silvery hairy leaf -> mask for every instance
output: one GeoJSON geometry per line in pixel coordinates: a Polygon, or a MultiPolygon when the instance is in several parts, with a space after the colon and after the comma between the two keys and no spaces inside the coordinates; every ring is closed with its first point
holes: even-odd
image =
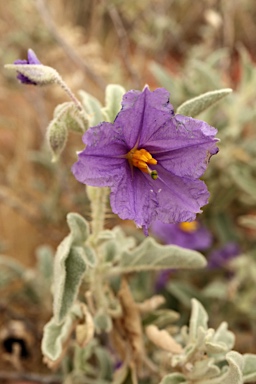
{"type": "Polygon", "coordinates": [[[82,316],[82,312],[77,304],[75,305],[66,317],[64,321],[60,324],[56,323],[54,317],[46,324],[44,328],[44,332],[42,342],[42,351],[44,355],[52,361],[58,360],[62,355],[65,342],[68,340],[71,334],[74,329],[77,322],[82,316]]]}
{"type": "Polygon", "coordinates": [[[121,273],[127,273],[132,271],[155,270],[159,270],[173,268],[201,268],[205,266],[206,262],[203,256],[198,252],[176,246],[168,245],[161,245],[151,238],[147,238],[137,247],[130,251],[124,251],[120,260],[119,269],[121,273]]]}
{"type": "Polygon", "coordinates": [[[186,378],[183,374],[177,373],[171,373],[173,374],[169,374],[164,377],[159,384],[187,384],[186,378]]]}
{"type": "Polygon", "coordinates": [[[53,288],[54,295],[53,308],[55,323],[61,323],[71,308],[76,298],[81,281],[86,269],[86,262],[84,256],[84,251],[82,247],[72,245],[73,241],[71,234],[69,234],[58,247],[54,262],[54,290],[53,288]]]}
{"type": "Polygon", "coordinates": [[[86,112],[88,115],[89,125],[91,126],[95,126],[97,125],[104,120],[102,110],[101,111],[102,106],[98,100],[94,97],[88,93],[83,90],[80,90],[79,93],[83,107],[86,112]]]}
{"type": "Polygon", "coordinates": [[[114,120],[121,108],[121,104],[122,98],[126,91],[123,87],[117,84],[110,84],[106,87],[105,94],[105,106],[102,110],[103,112],[107,117],[107,121],[111,122],[115,121],[114,120]]]}
{"type": "Polygon", "coordinates": [[[208,108],[224,97],[228,95],[232,92],[232,89],[228,88],[224,88],[226,89],[223,89],[207,92],[203,94],[192,99],[188,100],[182,104],[178,107],[176,113],[188,116],[195,117],[208,108]]]}
{"type": "Polygon", "coordinates": [[[71,233],[73,244],[82,245],[87,239],[89,235],[90,231],[89,227],[89,223],[80,215],[77,213],[71,212],[67,214],[67,222],[71,233]]]}
{"type": "Polygon", "coordinates": [[[200,327],[204,330],[208,330],[207,322],[208,324],[208,315],[205,310],[201,303],[197,300],[196,299],[192,299],[191,301],[192,305],[192,310],[190,319],[189,324],[189,342],[195,342],[197,338],[198,334],[199,327],[200,327]]]}
{"type": "Polygon", "coordinates": [[[244,364],[242,372],[243,374],[243,382],[245,383],[249,382],[248,383],[252,382],[256,380],[256,355],[252,354],[244,354],[243,356],[244,360],[244,364]]]}

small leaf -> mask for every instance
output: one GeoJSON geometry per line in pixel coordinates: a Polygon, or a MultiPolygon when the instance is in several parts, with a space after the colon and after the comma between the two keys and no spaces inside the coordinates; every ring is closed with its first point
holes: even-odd
{"type": "Polygon", "coordinates": [[[201,268],[205,266],[206,262],[203,256],[198,252],[176,246],[168,245],[160,245],[152,238],[147,238],[138,247],[131,251],[124,251],[121,258],[118,270],[119,273],[127,273],[131,271],[158,270],[173,268],[201,268]]]}
{"type": "Polygon", "coordinates": [[[191,299],[192,306],[192,310],[190,319],[189,324],[189,342],[195,342],[197,338],[199,326],[203,328],[203,330],[207,330],[208,326],[207,327],[208,319],[208,315],[203,307],[200,302],[195,299],[191,299]]]}
{"type": "Polygon", "coordinates": [[[65,317],[75,301],[78,290],[83,276],[86,269],[86,263],[84,257],[84,252],[82,247],[72,246],[72,238],[69,234],[58,247],[54,263],[54,298],[53,309],[55,321],[56,323],[60,323],[65,317]]]}
{"type": "Polygon", "coordinates": [[[180,105],[177,109],[177,114],[180,114],[193,117],[197,116],[199,114],[211,106],[224,97],[228,95],[232,92],[232,89],[228,88],[224,89],[223,89],[207,92],[199,96],[189,100],[180,105]]]}
{"type": "Polygon", "coordinates": [[[67,216],[67,222],[70,229],[72,235],[73,243],[79,245],[83,244],[88,237],[90,232],[89,228],[89,224],[82,216],[77,213],[70,212],[67,216]]]}
{"type": "Polygon", "coordinates": [[[256,355],[254,354],[245,354],[243,355],[244,361],[244,366],[242,371],[243,375],[243,383],[252,382],[256,380],[256,355]]]}
{"type": "Polygon", "coordinates": [[[187,378],[192,382],[199,382],[204,383],[204,379],[209,379],[217,376],[221,373],[220,368],[214,364],[213,359],[210,359],[206,357],[205,358],[201,360],[195,361],[193,368],[187,375],[187,378]]]}
{"type": "Polygon", "coordinates": [[[80,133],[84,133],[88,128],[89,122],[88,117],[85,111],[83,110],[79,110],[76,104],[75,105],[73,101],[71,102],[66,102],[59,105],[55,108],[54,113],[54,118],[59,121],[62,121],[66,126],[69,131],[72,131],[80,133]]]}
{"type": "Polygon", "coordinates": [[[228,349],[225,343],[223,342],[215,343],[211,342],[207,342],[205,343],[206,349],[206,351],[208,355],[215,354],[222,354],[228,352],[228,349]]]}
{"type": "Polygon", "coordinates": [[[173,374],[169,374],[164,377],[159,384],[186,384],[187,382],[185,376],[179,373],[171,373],[173,374]]]}
{"type": "Polygon", "coordinates": [[[114,120],[121,108],[121,104],[122,98],[126,91],[125,90],[122,86],[115,84],[110,84],[106,87],[105,96],[105,107],[102,109],[104,113],[108,116],[108,120],[109,122],[113,122],[114,120]]]}
{"type": "Polygon", "coordinates": [[[227,373],[226,374],[222,376],[222,382],[220,383],[227,384],[242,384],[243,382],[242,374],[243,362],[243,356],[238,353],[239,352],[231,351],[226,356],[226,361],[227,359],[229,365],[229,369],[227,373]]]}
{"type": "MultiPolygon", "coordinates": [[[[73,309],[75,310],[70,312],[62,324],[57,324],[53,318],[45,325],[44,330],[42,342],[42,351],[45,356],[53,362],[59,360],[63,354],[64,350],[64,345],[69,338],[73,330],[74,329],[79,318],[79,307],[73,309]]],[[[81,315],[82,318],[82,312],[81,315]]]]}
{"type": "Polygon", "coordinates": [[[80,89],[79,94],[81,98],[82,104],[85,110],[88,115],[90,126],[95,126],[97,125],[104,120],[103,115],[101,110],[102,106],[98,100],[94,97],[88,93],[80,89]]]}
{"type": "Polygon", "coordinates": [[[228,350],[230,350],[233,348],[235,341],[235,336],[232,332],[228,330],[228,325],[226,322],[222,322],[218,328],[215,332],[215,333],[212,340],[213,342],[218,343],[220,342],[225,344],[228,350]]]}

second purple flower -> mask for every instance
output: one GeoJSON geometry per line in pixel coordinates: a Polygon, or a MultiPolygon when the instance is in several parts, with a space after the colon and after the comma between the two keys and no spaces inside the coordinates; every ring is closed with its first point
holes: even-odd
{"type": "Polygon", "coordinates": [[[198,179],[203,175],[211,156],[218,152],[215,135],[217,131],[205,122],[181,115],[175,115],[173,107],[169,102],[169,92],[161,87],[152,92],[146,87],[142,92],[133,90],[126,93],[123,98],[121,110],[113,123],[103,122],[97,126],[91,128],[84,134],[83,140],[87,147],[79,155],[79,159],[73,166],[72,170],[77,180],[85,184],[101,187],[109,186],[111,190],[110,201],[113,212],[117,214],[123,219],[134,220],[138,227],[142,227],[147,235],[149,226],[156,220],[168,223],[175,223],[194,220],[197,213],[201,212],[200,208],[208,202],[209,193],[204,182],[198,179]]]}

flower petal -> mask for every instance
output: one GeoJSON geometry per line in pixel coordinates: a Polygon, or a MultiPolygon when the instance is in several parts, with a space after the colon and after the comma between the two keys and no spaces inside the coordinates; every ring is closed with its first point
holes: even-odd
{"type": "Polygon", "coordinates": [[[189,148],[195,146],[199,146],[208,142],[210,147],[215,145],[218,140],[215,137],[217,130],[203,121],[191,118],[191,117],[179,115],[176,115],[173,117],[157,130],[152,135],[147,143],[147,150],[151,153],[163,153],[180,149],[185,148],[189,148]]]}
{"type": "Polygon", "coordinates": [[[178,176],[190,178],[194,179],[202,176],[207,167],[210,157],[218,152],[218,148],[216,146],[217,139],[213,138],[217,131],[205,122],[184,116],[178,115],[171,120],[152,135],[150,141],[147,145],[147,149],[164,168],[178,176]]]}
{"type": "Polygon", "coordinates": [[[143,227],[146,235],[148,232],[147,230],[151,223],[156,218],[156,210],[158,205],[157,194],[152,188],[150,180],[150,176],[145,174],[134,167],[132,174],[128,165],[126,163],[126,172],[124,172],[122,177],[114,188],[112,188],[110,198],[111,205],[113,212],[119,215],[123,219],[134,220],[138,227],[143,227]]]}
{"type": "Polygon", "coordinates": [[[179,224],[169,224],[163,223],[158,220],[153,223],[151,230],[153,234],[159,238],[163,242],[166,244],[172,244],[180,246],[185,248],[197,250],[204,250],[210,247],[212,243],[212,236],[210,232],[198,222],[199,228],[192,232],[187,232],[180,228],[179,224]]]}
{"type": "Polygon", "coordinates": [[[83,139],[84,143],[87,145],[84,151],[80,152],[78,161],[72,166],[72,171],[77,180],[85,184],[102,187],[105,186],[114,186],[122,176],[127,160],[123,157],[127,152],[126,148],[121,141],[119,142],[115,138],[115,132],[113,124],[109,123],[103,123],[98,126],[92,128],[84,134],[83,139]]]}
{"type": "Polygon", "coordinates": [[[201,180],[191,180],[178,177],[165,170],[160,166],[156,166],[159,176],[157,180],[153,180],[146,174],[135,168],[133,176],[128,165],[126,163],[126,172],[123,172],[123,177],[119,179],[117,185],[112,188],[111,195],[111,205],[114,213],[118,214],[123,219],[127,219],[134,220],[139,227],[143,228],[146,235],[149,227],[153,221],[157,219],[169,223],[175,223],[185,221],[191,221],[195,219],[197,213],[201,212],[200,207],[206,204],[208,200],[209,194],[205,185],[201,180]]]}
{"type": "Polygon", "coordinates": [[[200,180],[193,180],[179,177],[164,169],[161,165],[154,166],[158,173],[158,179],[154,181],[154,191],[157,191],[159,205],[157,209],[157,219],[166,223],[174,223],[195,220],[196,214],[201,212],[201,207],[208,203],[209,193],[204,182],[200,180]]]}
{"type": "Polygon", "coordinates": [[[217,153],[218,149],[214,143],[205,142],[201,144],[175,150],[159,154],[154,154],[154,158],[168,171],[170,171],[177,176],[182,177],[191,178],[195,179],[201,177],[205,171],[209,162],[211,156],[217,153]]]}
{"type": "Polygon", "coordinates": [[[35,53],[32,49],[28,49],[28,64],[42,64],[37,57],[35,53]]]}
{"type": "Polygon", "coordinates": [[[162,88],[159,88],[152,92],[146,87],[143,92],[131,91],[124,95],[122,103],[122,108],[115,121],[115,125],[122,127],[123,133],[127,144],[132,148],[136,146],[142,148],[143,146],[158,128],[164,124],[168,120],[169,120],[174,113],[172,105],[169,102],[169,92],[162,88]]]}

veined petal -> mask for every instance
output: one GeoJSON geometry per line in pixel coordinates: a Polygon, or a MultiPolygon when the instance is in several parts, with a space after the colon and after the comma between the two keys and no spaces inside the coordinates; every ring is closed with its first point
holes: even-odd
{"type": "Polygon", "coordinates": [[[97,126],[92,128],[83,135],[83,142],[88,145],[83,151],[79,153],[78,160],[72,167],[72,171],[77,180],[85,184],[102,187],[105,186],[114,186],[122,176],[123,168],[125,168],[127,161],[124,156],[127,152],[126,147],[123,145],[122,140],[118,141],[115,137],[117,133],[114,128],[113,124],[104,122],[97,126]]]}
{"type": "Polygon", "coordinates": [[[155,220],[156,214],[156,210],[158,206],[157,194],[152,188],[150,176],[145,174],[138,169],[134,168],[132,173],[128,165],[127,165],[122,177],[111,191],[110,200],[113,212],[119,215],[123,219],[134,220],[138,227],[143,227],[146,234],[149,227],[152,221],[155,220]]]}
{"type": "Polygon", "coordinates": [[[93,148],[97,151],[98,148],[104,148],[110,155],[115,156],[125,155],[129,150],[126,145],[122,130],[114,125],[116,124],[105,122],[103,122],[98,125],[90,128],[87,132],[85,132],[82,139],[85,144],[93,148]],[[114,152],[108,151],[108,146],[113,144],[115,148],[114,152]]]}
{"type": "Polygon", "coordinates": [[[104,154],[95,154],[94,150],[86,148],[86,150],[80,153],[78,160],[72,167],[72,171],[77,180],[82,183],[90,185],[90,186],[105,187],[105,186],[112,187],[118,183],[121,177],[126,164],[126,159],[120,158],[111,157],[108,155],[104,156],[104,154]]]}
{"type": "Polygon", "coordinates": [[[156,130],[169,120],[174,113],[172,105],[169,102],[169,92],[162,88],[157,89],[151,93],[146,86],[143,92],[131,91],[124,95],[122,103],[122,108],[115,121],[115,126],[122,128],[126,143],[132,148],[136,145],[138,147],[142,147],[146,143],[156,130]]]}
{"type": "Polygon", "coordinates": [[[205,143],[200,144],[174,150],[157,154],[155,154],[158,163],[162,165],[166,170],[171,172],[177,176],[189,178],[198,178],[202,176],[206,169],[210,159],[210,157],[218,152],[215,142],[206,141],[205,143]]]}
{"type": "Polygon", "coordinates": [[[197,213],[201,212],[200,208],[208,202],[209,193],[203,181],[199,180],[191,180],[179,177],[167,171],[161,166],[156,166],[158,173],[158,180],[152,180],[150,176],[134,168],[133,176],[127,164],[126,171],[111,192],[111,205],[114,213],[118,214],[123,219],[127,219],[134,220],[139,227],[143,227],[145,233],[147,234],[149,227],[153,221],[157,219],[169,223],[175,223],[185,221],[191,221],[195,219],[197,213]]]}
{"type": "Polygon", "coordinates": [[[158,194],[158,199],[159,205],[157,209],[157,219],[166,223],[174,223],[195,220],[196,214],[201,212],[201,207],[208,203],[209,193],[205,184],[203,181],[197,179],[193,180],[183,177],[179,177],[164,169],[161,165],[157,165],[156,167],[158,174],[158,179],[154,181],[154,189],[158,194]]]}
{"type": "Polygon", "coordinates": [[[151,153],[161,153],[178,150],[187,147],[189,151],[191,147],[209,143],[209,146],[215,145],[218,140],[215,137],[217,130],[203,121],[191,118],[191,117],[179,115],[175,115],[157,130],[153,134],[147,142],[147,150],[151,153]]]}

